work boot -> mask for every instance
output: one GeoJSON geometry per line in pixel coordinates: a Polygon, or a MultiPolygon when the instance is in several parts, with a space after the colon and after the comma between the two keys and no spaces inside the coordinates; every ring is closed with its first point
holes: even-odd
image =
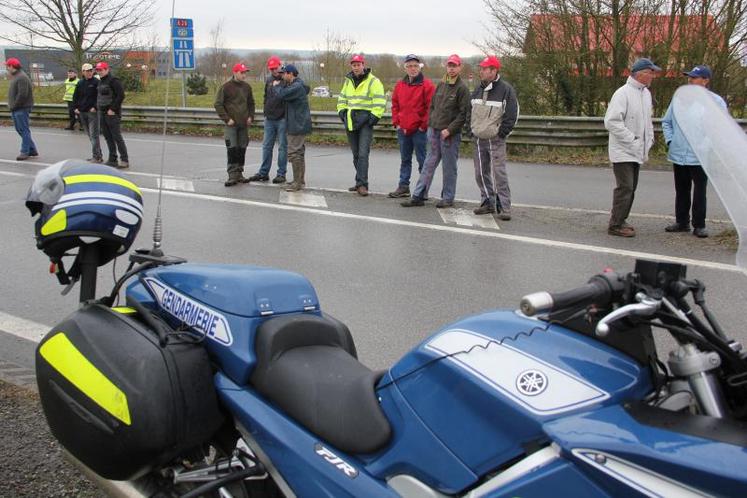
{"type": "Polygon", "coordinates": [[[608,234],[610,235],[624,237],[635,237],[636,234],[634,228],[630,226],[610,226],[608,229],[608,234]]]}
{"type": "Polygon", "coordinates": [[[29,157],[38,157],[39,155],[38,151],[33,151],[28,153],[29,157]]]}
{"type": "Polygon", "coordinates": [[[474,209],[473,212],[476,215],[493,214],[496,212],[496,208],[492,205],[486,202],[477,208],[474,209]]]}
{"type": "Polygon", "coordinates": [[[103,159],[101,158],[92,157],[87,159],[88,162],[100,164],[101,163],[103,163],[103,159]]]}
{"type": "Polygon", "coordinates": [[[303,185],[294,181],[288,185],[285,189],[286,192],[295,192],[303,190],[303,185]]]}
{"type": "Polygon", "coordinates": [[[412,196],[409,200],[405,201],[400,204],[403,207],[415,207],[424,206],[424,200],[420,198],[412,196]]]}
{"type": "Polygon", "coordinates": [[[697,227],[693,229],[693,235],[694,235],[699,238],[707,238],[709,235],[707,229],[704,227],[697,227]]]}
{"type": "Polygon", "coordinates": [[[265,182],[269,181],[270,179],[268,175],[263,175],[258,173],[249,177],[248,180],[250,182],[254,181],[265,182]]]}
{"type": "Polygon", "coordinates": [[[675,223],[674,223],[665,227],[665,231],[670,233],[679,232],[689,232],[690,230],[689,224],[675,223]]]}
{"type": "Polygon", "coordinates": [[[348,190],[350,192],[357,192],[359,187],[358,185],[354,185],[356,186],[349,187],[348,190]]]}
{"type": "Polygon", "coordinates": [[[442,199],[436,204],[436,208],[450,208],[454,206],[454,205],[453,201],[445,200],[446,199],[442,199]]]}
{"type": "Polygon", "coordinates": [[[273,184],[282,184],[286,183],[286,177],[281,175],[277,175],[272,181],[273,184]]]}
{"type": "Polygon", "coordinates": [[[105,165],[116,168],[118,166],[118,162],[116,158],[115,159],[111,159],[111,158],[105,162],[105,165]]]}
{"type": "Polygon", "coordinates": [[[406,197],[410,196],[410,192],[409,187],[399,185],[395,191],[389,193],[388,196],[390,198],[397,198],[406,197]]]}
{"type": "Polygon", "coordinates": [[[240,182],[239,177],[242,176],[240,172],[234,171],[228,173],[228,179],[224,182],[224,186],[228,187],[233,186],[240,182]]]}
{"type": "Polygon", "coordinates": [[[499,220],[507,221],[511,220],[511,210],[509,209],[503,209],[497,216],[499,220]]]}
{"type": "Polygon", "coordinates": [[[116,168],[121,169],[128,169],[129,167],[129,162],[127,161],[121,161],[117,164],[116,168]]]}
{"type": "Polygon", "coordinates": [[[368,188],[362,185],[358,187],[357,191],[358,195],[362,196],[364,197],[369,195],[368,188]]]}
{"type": "Polygon", "coordinates": [[[21,153],[16,158],[17,161],[23,161],[29,158],[30,156],[29,154],[21,153]]]}

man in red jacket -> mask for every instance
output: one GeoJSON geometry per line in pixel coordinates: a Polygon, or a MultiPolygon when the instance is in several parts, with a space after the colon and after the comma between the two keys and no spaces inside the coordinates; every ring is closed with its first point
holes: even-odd
{"type": "Polygon", "coordinates": [[[410,54],[405,57],[404,64],[406,75],[396,84],[392,96],[392,121],[397,131],[397,135],[401,156],[400,176],[398,186],[396,190],[387,195],[391,198],[408,197],[410,193],[409,186],[412,168],[412,155],[414,149],[421,173],[426,157],[426,147],[429,110],[435,87],[431,80],[425,78],[421,70],[422,64],[416,55],[410,54]]]}

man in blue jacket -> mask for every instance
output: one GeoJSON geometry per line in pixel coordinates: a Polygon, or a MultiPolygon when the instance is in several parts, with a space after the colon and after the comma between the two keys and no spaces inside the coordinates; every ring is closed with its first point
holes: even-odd
{"type": "Polygon", "coordinates": [[[298,70],[294,65],[288,64],[280,68],[283,78],[283,85],[278,81],[273,82],[272,94],[285,103],[285,114],[287,134],[288,154],[288,159],[291,163],[293,171],[293,181],[286,191],[292,192],[302,190],[305,185],[305,136],[311,133],[312,125],[308,96],[310,89],[298,75],[298,70]]]}
{"type": "MultiPolygon", "coordinates": [[[[663,132],[668,149],[668,160],[673,163],[675,190],[675,212],[676,222],[664,228],[666,232],[690,232],[690,211],[692,205],[692,218],[693,234],[701,239],[709,236],[705,226],[707,177],[699,161],[678,125],[673,112],[673,107],[671,103],[662,121],[663,132]]],[[[688,78],[688,84],[700,85],[707,88],[712,76],[710,68],[704,65],[697,65],[690,71],[682,73],[688,78]]],[[[726,110],[726,102],[717,94],[710,92],[715,101],[726,110]]]]}

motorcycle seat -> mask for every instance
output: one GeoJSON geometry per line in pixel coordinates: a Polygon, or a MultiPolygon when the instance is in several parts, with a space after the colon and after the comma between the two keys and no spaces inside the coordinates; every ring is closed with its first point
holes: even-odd
{"type": "Polygon", "coordinates": [[[255,343],[256,364],[250,382],[260,393],[308,430],[341,451],[353,454],[371,453],[383,447],[391,437],[391,427],[378,402],[375,387],[383,372],[373,372],[358,361],[354,344],[347,326],[328,315],[320,316],[303,314],[280,316],[266,321],[258,327],[255,343]]]}

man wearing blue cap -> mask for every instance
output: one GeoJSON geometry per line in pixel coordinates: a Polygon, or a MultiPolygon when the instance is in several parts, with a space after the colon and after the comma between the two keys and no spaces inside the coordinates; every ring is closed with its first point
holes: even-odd
{"type": "MultiPolygon", "coordinates": [[[[673,113],[673,107],[671,102],[662,121],[663,132],[668,149],[668,160],[673,163],[673,168],[675,188],[675,223],[669,225],[665,228],[665,232],[690,232],[690,210],[692,205],[692,218],[693,234],[701,239],[709,236],[705,226],[707,177],[697,157],[693,151],[678,124],[673,113]]],[[[705,65],[697,65],[691,71],[683,72],[688,79],[688,84],[698,85],[707,88],[712,76],[710,68],[705,65]]],[[[715,101],[726,110],[726,102],[717,94],[710,92],[715,101]]]]}
{"type": "Polygon", "coordinates": [[[305,137],[312,131],[312,124],[308,96],[310,88],[298,75],[298,69],[293,64],[286,64],[280,68],[283,84],[278,81],[273,81],[271,90],[274,96],[284,103],[287,135],[288,159],[292,163],[293,175],[293,181],[285,191],[293,192],[302,190],[305,185],[305,137]]]}
{"type": "Polygon", "coordinates": [[[635,229],[626,222],[632,206],[639,176],[640,166],[648,160],[648,153],[653,144],[654,136],[652,117],[652,98],[648,88],[661,69],[648,58],[640,58],[635,61],[631,68],[626,84],[616,90],[609,102],[604,122],[609,134],[609,155],[616,181],[616,187],[613,192],[613,204],[608,229],[608,235],[626,237],[635,237],[635,229]]]}

